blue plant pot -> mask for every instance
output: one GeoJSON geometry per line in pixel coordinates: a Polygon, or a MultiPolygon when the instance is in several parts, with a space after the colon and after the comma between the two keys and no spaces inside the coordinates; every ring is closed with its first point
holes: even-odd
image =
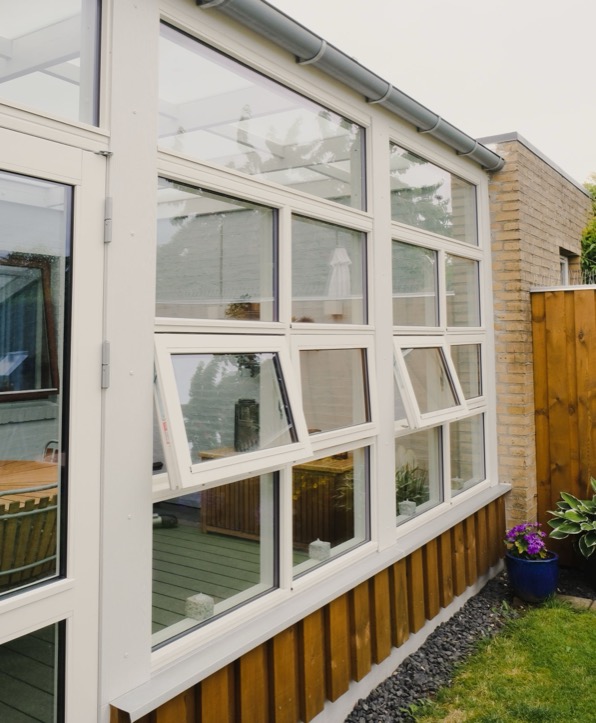
{"type": "Polygon", "coordinates": [[[526,602],[536,603],[544,600],[555,592],[558,581],[558,566],[559,558],[556,553],[550,552],[548,558],[536,560],[525,560],[506,552],[506,567],[510,583],[516,595],[526,602]]]}

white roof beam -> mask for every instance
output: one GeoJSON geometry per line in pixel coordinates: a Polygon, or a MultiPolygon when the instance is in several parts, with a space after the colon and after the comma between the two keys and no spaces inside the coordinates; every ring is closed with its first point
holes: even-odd
{"type": "MultiPolygon", "coordinates": [[[[11,48],[10,58],[0,57],[0,80],[4,82],[16,78],[57,65],[80,56],[80,50],[81,18],[79,14],[51,25],[32,32],[9,41],[11,48]]],[[[7,50],[7,41],[3,38],[3,44],[0,48],[7,50]]]]}

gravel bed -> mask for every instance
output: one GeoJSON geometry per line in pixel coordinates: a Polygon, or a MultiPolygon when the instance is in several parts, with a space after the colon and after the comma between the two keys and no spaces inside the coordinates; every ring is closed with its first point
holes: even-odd
{"type": "MultiPolygon", "coordinates": [[[[438,627],[418,650],[406,658],[389,678],[372,691],[366,699],[361,699],[344,723],[396,723],[400,721],[414,721],[407,708],[433,695],[439,688],[450,684],[456,668],[475,648],[477,642],[483,638],[492,637],[502,626],[514,607],[514,600],[504,572],[487,583],[480,593],[472,598],[449,620],[438,627]]],[[[594,597],[595,593],[586,583],[581,573],[567,568],[561,568],[558,589],[560,594],[582,597],[594,597]]]]}

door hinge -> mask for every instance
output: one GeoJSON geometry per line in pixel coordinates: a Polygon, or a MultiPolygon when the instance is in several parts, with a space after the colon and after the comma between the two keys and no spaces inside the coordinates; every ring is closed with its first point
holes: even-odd
{"type": "Polygon", "coordinates": [[[101,380],[101,388],[105,389],[109,388],[110,380],[110,345],[109,341],[103,341],[102,346],[101,380]]]}
{"type": "Polygon", "coordinates": [[[112,197],[106,197],[105,201],[104,222],[104,243],[107,244],[112,241],[112,201],[113,201],[112,197]]]}

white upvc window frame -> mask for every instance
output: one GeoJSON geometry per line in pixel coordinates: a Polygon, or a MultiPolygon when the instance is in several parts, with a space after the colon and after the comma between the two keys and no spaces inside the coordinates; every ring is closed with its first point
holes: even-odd
{"type": "Polygon", "coordinates": [[[233,480],[269,471],[286,464],[303,460],[313,454],[300,401],[298,387],[289,352],[284,337],[246,335],[221,336],[189,334],[155,334],[155,343],[157,380],[164,418],[160,422],[168,477],[172,496],[178,491],[190,492],[205,489],[233,480]],[[247,452],[215,460],[193,463],[189,452],[185,427],[171,357],[176,354],[233,353],[256,353],[269,352],[277,355],[290,414],[295,427],[296,441],[289,444],[247,452]],[[164,420],[169,432],[169,439],[164,436],[164,420]]]}
{"type": "MultiPolygon", "coordinates": [[[[446,304],[443,300],[446,294],[444,250],[437,242],[436,238],[427,239],[419,237],[422,232],[416,231],[413,235],[411,227],[403,227],[409,230],[405,233],[400,229],[399,233],[393,233],[391,241],[392,259],[393,265],[393,252],[394,244],[400,243],[430,251],[435,254],[437,267],[435,271],[436,287],[436,308],[438,321],[437,325],[401,325],[393,324],[395,333],[410,335],[415,334],[433,334],[445,333],[446,304]]],[[[392,302],[394,297],[393,280],[392,281],[392,302]]]]}
{"type": "Polygon", "coordinates": [[[397,383],[402,395],[411,431],[425,427],[432,426],[457,418],[469,410],[446,342],[442,337],[410,337],[400,336],[394,337],[395,359],[395,373],[397,383]],[[404,350],[411,349],[437,349],[440,354],[457,402],[455,405],[435,411],[425,413],[421,412],[412,381],[405,361],[404,350]]]}
{"type": "Polygon", "coordinates": [[[469,334],[449,334],[446,339],[446,343],[449,351],[449,356],[455,368],[453,360],[452,351],[453,347],[468,345],[476,346],[479,348],[480,358],[479,372],[480,376],[481,393],[477,396],[465,399],[467,409],[471,412],[476,409],[480,408],[485,409],[487,402],[487,396],[486,381],[487,377],[486,338],[483,334],[473,333],[469,334]]]}
{"type": "Polygon", "coordinates": [[[300,352],[308,350],[359,350],[364,351],[365,363],[363,385],[369,420],[363,423],[309,435],[313,453],[317,454],[326,451],[330,445],[355,442],[374,435],[378,433],[377,392],[374,351],[374,339],[372,335],[358,334],[351,335],[341,334],[326,335],[318,334],[306,334],[294,333],[291,337],[291,349],[299,387],[300,399],[302,401],[302,382],[300,362],[300,352]]]}

